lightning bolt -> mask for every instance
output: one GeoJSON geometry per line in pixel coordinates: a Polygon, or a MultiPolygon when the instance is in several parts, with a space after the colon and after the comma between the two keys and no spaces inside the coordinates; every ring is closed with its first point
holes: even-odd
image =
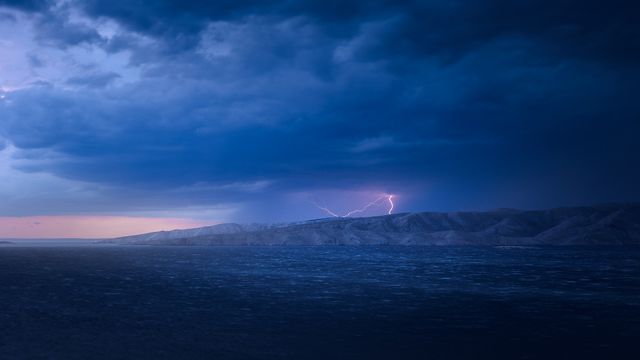
{"type": "Polygon", "coordinates": [[[382,200],[386,199],[386,195],[382,195],[384,196],[381,196],[375,200],[367,204],[361,208],[350,211],[346,213],[343,217],[348,217],[354,214],[361,213],[365,211],[371,207],[377,204],[382,200]]]}
{"type": "Polygon", "coordinates": [[[312,203],[319,209],[323,211],[329,215],[333,217],[341,217],[341,216],[332,211],[326,207],[321,206],[319,205],[315,202],[312,203]]]}
{"type": "Polygon", "coordinates": [[[386,195],[382,195],[373,201],[368,203],[362,207],[348,212],[344,215],[340,215],[325,206],[321,206],[315,202],[313,203],[316,207],[332,217],[340,218],[345,217],[350,217],[355,214],[362,213],[366,211],[370,208],[376,205],[385,200],[389,203],[389,208],[387,212],[388,215],[392,214],[393,210],[394,210],[393,195],[389,194],[384,194],[386,195]]]}

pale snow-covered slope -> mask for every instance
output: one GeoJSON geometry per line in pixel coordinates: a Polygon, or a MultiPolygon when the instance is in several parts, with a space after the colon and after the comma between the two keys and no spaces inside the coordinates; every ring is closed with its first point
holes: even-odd
{"type": "Polygon", "coordinates": [[[263,230],[280,226],[284,226],[287,224],[246,224],[224,223],[215,225],[197,228],[187,229],[182,229],[149,233],[122,237],[112,240],[116,240],[124,242],[132,241],[139,242],[146,242],[148,241],[155,242],[179,239],[184,238],[191,238],[205,236],[243,232],[247,232],[263,230]]]}
{"type": "Polygon", "coordinates": [[[235,224],[224,224],[200,228],[146,234],[108,240],[106,242],[126,244],[175,245],[390,245],[640,245],[640,204],[616,204],[586,207],[572,207],[538,211],[504,210],[481,212],[463,212],[437,213],[431,212],[398,214],[376,217],[329,219],[287,224],[266,225],[254,224],[245,225],[235,224]]]}

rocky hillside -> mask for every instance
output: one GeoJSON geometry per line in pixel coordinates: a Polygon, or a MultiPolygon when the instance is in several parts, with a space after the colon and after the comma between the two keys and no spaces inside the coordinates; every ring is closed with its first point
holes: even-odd
{"type": "Polygon", "coordinates": [[[292,224],[260,225],[223,224],[201,228],[144,234],[106,240],[110,243],[162,245],[640,245],[640,204],[618,204],[586,207],[572,207],[535,211],[513,210],[509,209],[483,212],[457,212],[443,213],[429,212],[397,214],[377,217],[326,219],[292,224]]]}

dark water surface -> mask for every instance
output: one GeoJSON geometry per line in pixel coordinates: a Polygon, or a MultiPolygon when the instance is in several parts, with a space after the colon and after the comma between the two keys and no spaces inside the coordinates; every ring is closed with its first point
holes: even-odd
{"type": "Polygon", "coordinates": [[[640,359],[640,248],[527,248],[423,247],[182,247],[68,246],[0,246],[0,358],[86,359],[163,358],[198,359],[579,359],[640,359]]]}

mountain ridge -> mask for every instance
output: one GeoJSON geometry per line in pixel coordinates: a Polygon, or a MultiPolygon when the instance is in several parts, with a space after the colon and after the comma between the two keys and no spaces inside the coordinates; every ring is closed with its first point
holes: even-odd
{"type": "Polygon", "coordinates": [[[370,217],[320,219],[293,223],[267,224],[243,224],[227,223],[200,228],[151,233],[104,240],[105,243],[159,245],[494,245],[640,245],[640,203],[626,203],[589,206],[565,207],[543,210],[528,210],[502,209],[486,211],[431,212],[403,213],[370,217]]]}

